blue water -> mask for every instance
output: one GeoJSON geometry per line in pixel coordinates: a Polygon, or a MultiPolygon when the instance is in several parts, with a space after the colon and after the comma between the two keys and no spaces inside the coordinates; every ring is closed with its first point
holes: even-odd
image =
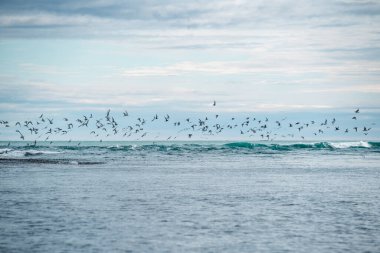
{"type": "Polygon", "coordinates": [[[257,143],[239,142],[102,142],[71,142],[40,143],[35,146],[26,146],[23,142],[11,143],[0,142],[0,252],[380,252],[380,143],[372,142],[257,143]]]}

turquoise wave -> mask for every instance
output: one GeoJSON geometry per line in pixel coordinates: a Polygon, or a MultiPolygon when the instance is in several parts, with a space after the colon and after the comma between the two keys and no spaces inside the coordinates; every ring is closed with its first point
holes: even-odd
{"type": "Polygon", "coordinates": [[[54,146],[44,145],[34,146],[0,147],[0,156],[8,156],[11,154],[28,156],[49,155],[59,154],[67,152],[83,151],[84,152],[98,151],[107,152],[131,152],[136,151],[169,152],[193,152],[222,151],[226,152],[230,151],[247,150],[256,150],[260,151],[265,150],[286,151],[307,150],[336,150],[359,149],[380,149],[380,142],[374,142],[356,141],[354,142],[327,142],[305,143],[263,143],[245,142],[215,143],[210,144],[206,143],[199,144],[197,143],[186,143],[176,144],[172,143],[148,144],[141,144],[115,145],[107,146],[106,144],[100,145],[58,145],[54,146]]]}
{"type": "Polygon", "coordinates": [[[360,153],[364,154],[368,152],[380,153],[380,142],[369,142],[360,141],[356,142],[327,142],[305,143],[265,143],[243,142],[217,143],[182,143],[138,144],[139,143],[125,145],[125,143],[113,145],[105,143],[97,145],[86,143],[81,143],[84,145],[67,145],[9,146],[0,146],[0,164],[5,163],[11,164],[24,163],[59,164],[79,164],[86,165],[106,163],[110,161],[121,160],[128,156],[139,158],[144,157],[160,155],[164,156],[169,155],[176,155],[180,156],[184,155],[197,156],[203,154],[207,154],[219,156],[232,155],[243,155],[258,154],[273,155],[300,151],[305,152],[339,152],[360,153]]]}
{"type": "Polygon", "coordinates": [[[311,149],[317,150],[324,149],[342,149],[365,148],[369,149],[374,148],[380,148],[380,142],[367,142],[360,141],[356,142],[328,142],[306,143],[294,143],[290,144],[280,143],[272,143],[264,144],[260,143],[238,142],[228,143],[224,145],[230,148],[240,149],[238,148],[253,149],[264,148],[274,150],[288,150],[311,149]]]}

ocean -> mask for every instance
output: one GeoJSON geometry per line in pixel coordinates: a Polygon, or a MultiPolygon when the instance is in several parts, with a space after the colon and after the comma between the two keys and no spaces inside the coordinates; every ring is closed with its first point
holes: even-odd
{"type": "Polygon", "coordinates": [[[380,143],[359,141],[299,142],[233,142],[229,141],[207,142],[178,142],[68,142],[40,143],[28,146],[23,142],[0,142],[0,252],[380,252],[380,143]]]}

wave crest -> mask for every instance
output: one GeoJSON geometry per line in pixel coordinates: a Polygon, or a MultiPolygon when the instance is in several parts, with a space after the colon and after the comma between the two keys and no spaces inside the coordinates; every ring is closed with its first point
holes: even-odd
{"type": "Polygon", "coordinates": [[[19,157],[42,156],[53,156],[58,155],[62,158],[62,154],[81,154],[81,152],[90,153],[101,151],[101,153],[116,152],[147,152],[178,153],[184,152],[191,153],[196,153],[220,151],[225,152],[235,152],[241,150],[250,150],[260,152],[267,150],[272,151],[321,150],[333,150],[356,149],[372,149],[376,151],[380,149],[380,142],[351,141],[349,142],[317,142],[313,143],[309,142],[289,143],[265,143],[243,142],[217,143],[165,143],[143,144],[123,144],[108,146],[57,146],[51,147],[45,146],[29,148],[25,147],[14,147],[10,148],[6,147],[0,148],[0,157],[19,157]]]}
{"type": "Polygon", "coordinates": [[[368,142],[361,141],[357,142],[335,142],[329,143],[330,146],[334,148],[340,149],[345,148],[370,148],[373,146],[368,142]]]}
{"type": "MultiPolygon", "coordinates": [[[[237,148],[254,149],[261,148],[265,148],[273,150],[286,150],[309,149],[338,149],[361,148],[372,148],[373,144],[368,142],[362,141],[356,142],[328,142],[306,143],[294,143],[290,144],[286,143],[281,144],[277,143],[272,143],[264,144],[260,143],[240,142],[227,143],[223,146],[236,149],[237,148]]],[[[375,146],[380,148],[380,145],[375,146]]]]}

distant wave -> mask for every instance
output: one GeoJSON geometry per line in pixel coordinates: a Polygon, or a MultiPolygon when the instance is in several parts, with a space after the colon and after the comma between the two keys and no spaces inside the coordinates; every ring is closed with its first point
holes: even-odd
{"type": "Polygon", "coordinates": [[[380,142],[351,141],[353,142],[319,142],[311,143],[307,142],[293,143],[265,143],[243,142],[217,143],[175,143],[139,144],[137,143],[125,145],[125,143],[107,146],[105,142],[98,146],[94,145],[86,146],[71,145],[53,146],[24,146],[0,147],[0,163],[14,164],[21,163],[54,164],[81,165],[102,164],[111,161],[119,160],[129,154],[138,157],[152,154],[173,155],[185,155],[216,154],[222,155],[235,154],[239,154],[243,155],[250,154],[278,154],[286,152],[295,152],[299,151],[308,152],[316,152],[320,151],[327,152],[368,152],[380,153],[380,142]]]}
{"type": "Polygon", "coordinates": [[[25,151],[24,155],[27,156],[45,155],[48,154],[46,155],[55,154],[59,154],[63,152],[51,151],[35,150],[27,150],[29,151],[25,151]]]}
{"type": "Polygon", "coordinates": [[[50,146],[40,146],[26,147],[24,146],[8,148],[0,148],[0,157],[26,157],[53,156],[57,155],[63,157],[65,152],[80,154],[81,151],[86,152],[97,152],[101,151],[102,153],[115,152],[194,152],[223,151],[223,152],[243,150],[261,151],[266,150],[276,151],[317,150],[337,150],[360,149],[380,149],[380,142],[351,141],[353,142],[318,142],[312,143],[308,142],[292,143],[264,143],[244,142],[216,143],[177,143],[142,144],[129,144],[125,145],[121,144],[108,146],[104,145],[80,146],[76,145],[50,146]]]}
{"type": "Polygon", "coordinates": [[[13,150],[9,148],[0,148],[0,156],[2,154],[6,154],[11,151],[13,150]]]}
{"type": "Polygon", "coordinates": [[[106,147],[108,150],[117,151],[186,151],[225,150],[248,149],[252,150],[256,149],[285,150],[310,149],[312,150],[331,149],[329,150],[336,149],[363,148],[380,148],[380,143],[367,142],[361,141],[356,142],[328,142],[306,143],[262,143],[240,142],[234,142],[223,144],[171,144],[167,145],[163,144],[156,144],[134,145],[119,145],[106,147]]]}
{"type": "Polygon", "coordinates": [[[309,149],[338,149],[361,148],[380,148],[380,143],[376,142],[369,142],[359,141],[357,142],[325,142],[309,143],[279,144],[264,144],[260,143],[238,142],[228,143],[224,145],[231,148],[245,148],[250,149],[265,148],[275,150],[286,150],[309,149]]]}
{"type": "Polygon", "coordinates": [[[358,142],[343,142],[329,143],[329,145],[335,148],[348,148],[357,147],[355,148],[361,147],[366,148],[370,148],[373,146],[368,142],[360,141],[358,142]]]}
{"type": "Polygon", "coordinates": [[[63,152],[44,150],[38,150],[30,149],[24,150],[24,148],[16,149],[6,148],[2,148],[4,149],[0,149],[0,158],[1,156],[12,157],[33,156],[45,155],[58,154],[62,153],[63,152]]]}

